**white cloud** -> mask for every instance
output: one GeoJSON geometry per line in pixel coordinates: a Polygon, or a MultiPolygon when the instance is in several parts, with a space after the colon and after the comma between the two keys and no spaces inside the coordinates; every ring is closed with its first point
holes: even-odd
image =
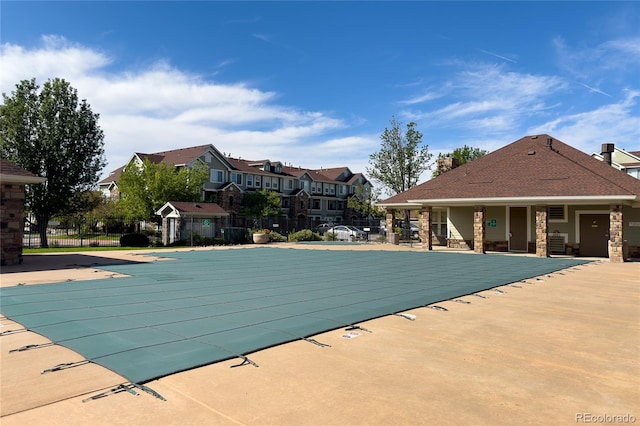
{"type": "Polygon", "coordinates": [[[113,61],[106,55],[79,45],[73,45],[61,37],[51,36],[44,36],[42,48],[29,50],[17,45],[7,43],[0,45],[0,55],[2,66],[2,78],[0,82],[1,92],[9,94],[14,90],[16,84],[23,80],[34,78],[39,82],[54,76],[67,79],[69,81],[74,81],[109,65],[113,61]]]}
{"type": "Polygon", "coordinates": [[[638,104],[640,97],[640,90],[627,90],[623,99],[618,102],[604,105],[594,110],[563,116],[529,129],[529,134],[545,133],[550,134],[580,150],[589,153],[600,148],[601,143],[613,143],[620,147],[631,150],[637,149],[638,139],[640,132],[640,118],[637,114],[638,104]]]}
{"type": "Polygon", "coordinates": [[[535,115],[553,108],[555,104],[548,105],[547,101],[550,97],[566,90],[569,85],[560,77],[517,73],[505,71],[504,66],[492,65],[478,65],[455,74],[441,86],[448,91],[441,99],[450,102],[428,111],[403,111],[404,115],[414,120],[426,121],[427,127],[456,128],[463,128],[490,132],[518,126],[518,123],[535,115]]]}
{"type": "Polygon", "coordinates": [[[557,36],[553,41],[556,52],[558,64],[561,69],[573,76],[580,79],[589,81],[602,78],[616,78],[611,73],[631,75],[637,76],[640,71],[640,37],[623,38],[605,41],[593,47],[577,48],[569,45],[564,38],[557,36]]]}
{"type": "Polygon", "coordinates": [[[83,46],[73,45],[62,37],[46,36],[40,47],[29,49],[9,44],[2,45],[0,59],[3,64],[3,92],[10,93],[19,81],[35,77],[40,85],[48,79],[58,77],[67,79],[78,91],[81,98],[86,98],[94,111],[100,114],[100,124],[105,133],[105,149],[108,163],[104,175],[126,162],[134,152],[149,153],[209,143],[235,156],[249,159],[266,158],[289,162],[298,162],[305,167],[330,167],[346,165],[345,160],[351,150],[349,143],[337,144],[335,149],[327,150],[334,142],[323,143],[326,133],[347,127],[343,121],[315,111],[304,111],[291,107],[274,104],[277,93],[259,90],[241,82],[227,83],[213,82],[175,68],[166,62],[158,62],[145,69],[120,72],[108,72],[105,68],[113,62],[108,56],[83,46]]]}

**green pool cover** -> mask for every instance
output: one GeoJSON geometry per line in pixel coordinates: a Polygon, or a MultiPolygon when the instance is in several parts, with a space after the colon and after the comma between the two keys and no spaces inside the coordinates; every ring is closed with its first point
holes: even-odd
{"type": "Polygon", "coordinates": [[[435,252],[410,252],[285,249],[267,247],[239,249],[162,253],[156,253],[176,260],[108,266],[102,269],[127,274],[131,277],[0,288],[1,313],[25,327],[83,355],[87,360],[103,366],[125,377],[133,383],[142,383],[177,372],[248,354],[255,351],[367,320],[423,306],[572,267],[587,262],[572,259],[540,258],[498,255],[481,255],[435,252]]]}

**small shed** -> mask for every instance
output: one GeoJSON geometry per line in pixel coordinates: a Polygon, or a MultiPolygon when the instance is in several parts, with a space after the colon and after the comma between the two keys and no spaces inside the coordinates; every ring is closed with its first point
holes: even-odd
{"type": "Polygon", "coordinates": [[[23,248],[24,222],[25,185],[30,184],[39,184],[44,183],[46,179],[38,176],[4,159],[0,159],[0,189],[1,193],[0,198],[0,240],[1,252],[0,261],[1,265],[21,264],[23,260],[22,254],[23,248]]]}
{"type": "Polygon", "coordinates": [[[162,217],[162,241],[164,245],[168,245],[178,241],[186,241],[193,244],[195,239],[204,238],[212,238],[221,237],[221,231],[226,225],[226,221],[229,214],[216,203],[202,203],[169,201],[158,210],[156,214],[162,217]]]}

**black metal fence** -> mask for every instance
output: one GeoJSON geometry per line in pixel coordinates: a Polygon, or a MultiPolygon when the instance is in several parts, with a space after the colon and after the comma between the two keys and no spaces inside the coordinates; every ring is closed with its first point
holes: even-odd
{"type": "MultiPolygon", "coordinates": [[[[153,222],[129,224],[122,217],[103,217],[88,215],[75,215],[71,216],[53,218],[48,224],[46,234],[47,243],[49,248],[90,247],[120,247],[120,239],[123,235],[138,232],[149,236],[151,246],[162,246],[162,227],[158,224],[153,222]]],[[[305,229],[317,230],[318,226],[324,222],[307,219],[294,219],[285,217],[253,219],[242,217],[234,217],[225,224],[220,230],[227,229],[262,229],[266,228],[277,232],[286,237],[291,233],[305,229]]],[[[23,248],[39,248],[43,247],[42,241],[36,225],[27,219],[25,223],[23,242],[23,248]]],[[[365,231],[374,239],[380,234],[380,219],[350,219],[341,223],[355,226],[365,231]]],[[[202,220],[195,224],[190,224],[181,242],[187,246],[200,245],[206,230],[200,229],[202,220]]],[[[223,235],[215,235],[222,239],[223,235]]]]}
{"type": "MultiPolygon", "coordinates": [[[[49,248],[88,247],[120,247],[120,238],[125,234],[137,232],[142,232],[149,236],[150,240],[156,245],[162,235],[156,231],[154,223],[148,226],[144,224],[128,225],[123,218],[115,217],[102,217],[87,215],[75,215],[71,216],[51,218],[46,229],[46,239],[49,248]]],[[[42,237],[38,231],[36,224],[27,219],[25,223],[23,241],[23,248],[39,248],[43,247],[42,237]]]]}

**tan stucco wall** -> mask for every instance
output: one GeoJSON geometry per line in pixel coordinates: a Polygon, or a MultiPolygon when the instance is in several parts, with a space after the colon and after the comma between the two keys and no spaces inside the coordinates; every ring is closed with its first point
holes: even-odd
{"type": "Polygon", "coordinates": [[[624,240],[628,241],[629,245],[640,246],[640,208],[632,208],[629,206],[624,206],[623,211],[623,225],[624,240]],[[636,226],[631,226],[632,223],[636,226]]]}
{"type": "Polygon", "coordinates": [[[452,239],[460,239],[473,240],[473,223],[474,207],[453,207],[449,209],[448,224],[452,239]]]}
{"type": "Polygon", "coordinates": [[[487,206],[485,216],[485,221],[496,220],[496,227],[486,226],[485,231],[485,239],[489,241],[499,241],[506,240],[506,208],[502,206],[487,206]]]}

